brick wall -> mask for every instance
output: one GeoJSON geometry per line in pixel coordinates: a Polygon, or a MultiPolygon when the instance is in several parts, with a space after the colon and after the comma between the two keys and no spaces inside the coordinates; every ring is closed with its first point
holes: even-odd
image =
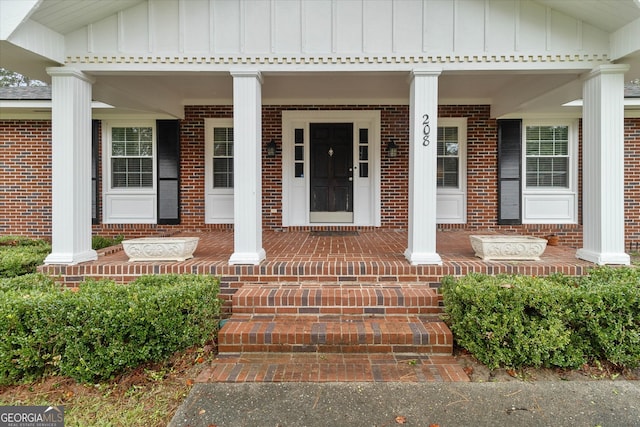
{"type": "Polygon", "coordinates": [[[18,120],[0,120],[0,235],[10,234],[42,238],[49,238],[51,234],[50,218],[51,214],[51,120],[22,121],[18,120]]]}
{"type": "Polygon", "coordinates": [[[635,251],[640,250],[640,118],[625,119],[625,232],[627,248],[635,251]]]}
{"type": "MultiPolygon", "coordinates": [[[[408,187],[408,106],[324,106],[263,106],[263,222],[265,229],[280,229],[282,205],[281,160],[281,116],[283,110],[318,110],[322,109],[359,110],[381,110],[381,177],[382,227],[390,229],[405,229],[407,225],[408,187]],[[398,146],[398,158],[389,158],[386,153],[386,143],[392,137],[398,146]],[[278,155],[272,158],[266,157],[266,143],[272,139],[278,141],[278,155]]],[[[50,220],[51,210],[51,145],[50,120],[25,121],[0,119],[0,234],[15,234],[49,238],[51,231],[50,220]]],[[[441,224],[439,229],[504,230],[542,236],[553,233],[560,235],[563,244],[580,247],[582,229],[581,225],[542,225],[498,226],[497,221],[497,122],[489,117],[490,106],[439,106],[439,117],[466,117],[468,126],[467,169],[467,183],[468,201],[467,224],[441,224]]],[[[231,229],[229,225],[204,225],[204,118],[232,118],[232,106],[187,106],[181,128],[181,154],[182,158],[181,179],[181,212],[182,224],[175,226],[116,224],[98,224],[93,227],[94,233],[105,235],[123,234],[129,238],[151,234],[171,234],[182,229],[194,230],[231,229]]],[[[625,119],[625,215],[627,244],[640,241],[640,118],[625,119]]]]}

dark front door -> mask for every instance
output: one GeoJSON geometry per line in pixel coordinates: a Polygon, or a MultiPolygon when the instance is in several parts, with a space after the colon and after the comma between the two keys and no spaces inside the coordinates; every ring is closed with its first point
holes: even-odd
{"type": "Polygon", "coordinates": [[[353,123],[315,123],[310,125],[311,170],[310,183],[310,222],[353,222],[353,123]]]}

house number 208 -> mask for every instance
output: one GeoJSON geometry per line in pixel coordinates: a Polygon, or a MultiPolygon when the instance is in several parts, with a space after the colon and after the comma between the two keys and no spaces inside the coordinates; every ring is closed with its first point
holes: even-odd
{"type": "Polygon", "coordinates": [[[424,113],[423,118],[423,123],[422,121],[423,129],[423,146],[427,147],[430,143],[430,132],[431,132],[429,115],[424,113]]]}

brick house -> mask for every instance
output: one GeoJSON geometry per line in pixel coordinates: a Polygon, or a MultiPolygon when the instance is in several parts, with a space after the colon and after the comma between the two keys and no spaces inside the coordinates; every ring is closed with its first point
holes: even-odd
{"type": "Polygon", "coordinates": [[[262,230],[313,229],[408,229],[406,259],[412,265],[441,263],[435,244],[437,229],[501,230],[541,236],[556,233],[577,250],[577,257],[599,264],[629,264],[626,246],[640,238],[640,110],[631,84],[625,101],[625,83],[640,77],[640,4],[635,0],[602,1],[518,0],[421,1],[413,0],[346,1],[340,0],[155,1],[44,2],[1,0],[0,5],[0,66],[52,83],[50,88],[4,90],[0,96],[0,232],[52,238],[52,248],[47,264],[75,264],[97,258],[90,245],[91,234],[139,236],[180,231],[234,228],[234,249],[229,264],[258,264],[270,255],[262,248],[262,230]]]}

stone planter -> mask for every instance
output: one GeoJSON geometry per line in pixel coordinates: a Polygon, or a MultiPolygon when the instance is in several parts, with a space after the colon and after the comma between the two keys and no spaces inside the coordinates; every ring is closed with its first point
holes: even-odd
{"type": "Polygon", "coordinates": [[[124,240],[122,243],[125,253],[129,256],[129,261],[184,261],[193,257],[193,253],[198,245],[199,237],[149,237],[147,238],[140,238],[128,240],[124,240]]]}
{"type": "Polygon", "coordinates": [[[470,238],[471,245],[475,252],[475,255],[487,261],[492,260],[539,260],[547,245],[547,240],[530,236],[492,235],[471,235],[470,238]]]}

